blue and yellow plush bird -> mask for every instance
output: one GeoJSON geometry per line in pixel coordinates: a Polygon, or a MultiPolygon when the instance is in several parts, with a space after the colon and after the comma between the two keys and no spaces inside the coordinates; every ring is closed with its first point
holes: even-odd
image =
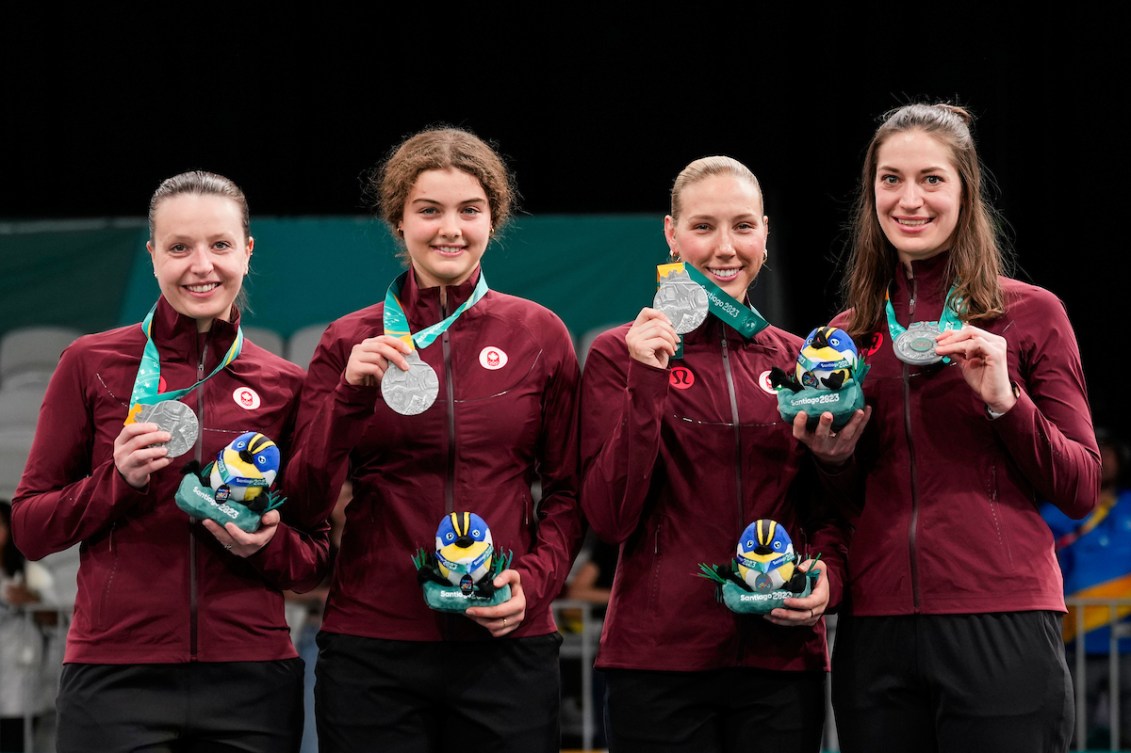
{"type": "Polygon", "coordinates": [[[226,486],[228,490],[225,498],[248,504],[256,499],[271,486],[275,479],[280,465],[280,452],[274,442],[264,435],[254,432],[248,432],[239,436],[220,451],[211,469],[210,484],[215,493],[226,486]]]}
{"type": "Polygon", "coordinates": [[[807,338],[798,356],[796,367],[796,377],[803,387],[818,389],[838,390],[852,382],[858,358],[857,347],[849,335],[841,329],[827,326],[814,328],[807,338]]]}
{"type": "Polygon", "coordinates": [[[437,567],[440,573],[454,585],[468,587],[479,582],[491,569],[493,548],[492,534],[486,523],[479,515],[469,512],[452,512],[442,520],[437,530],[435,539],[437,567]]]}
{"type": "Polygon", "coordinates": [[[783,588],[794,576],[796,558],[791,538],[785,528],[772,519],[759,519],[747,526],[739,540],[735,560],[738,576],[756,593],[766,593],[783,588]]]}

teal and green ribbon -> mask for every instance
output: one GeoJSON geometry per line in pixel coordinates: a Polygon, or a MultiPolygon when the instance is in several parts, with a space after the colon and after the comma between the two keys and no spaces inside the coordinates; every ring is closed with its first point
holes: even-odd
{"type": "MultiPolygon", "coordinates": [[[[956,294],[956,286],[952,286],[948,292],[942,314],[937,323],[938,331],[941,332],[954,329],[960,329],[964,324],[956,310],[960,302],[956,294]]],[[[885,293],[885,308],[888,325],[893,347],[896,339],[907,331],[906,327],[898,323],[890,299],[890,293],[885,293]]],[[[949,357],[942,357],[942,363],[950,363],[949,357]]]]}
{"type": "Polygon", "coordinates": [[[396,337],[414,347],[425,348],[446,331],[459,317],[464,312],[484,297],[489,289],[481,269],[478,281],[470,297],[450,315],[441,321],[412,333],[399,298],[404,283],[409,272],[402,273],[392,282],[386,292],[383,319],[384,334],[396,337]]]}
{"type": "Polygon", "coordinates": [[[142,406],[149,405],[165,400],[175,400],[195,389],[218,373],[237,358],[241,351],[244,340],[242,327],[238,327],[235,339],[223,358],[211,373],[188,387],[163,393],[158,393],[161,367],[158,349],[152,338],[152,323],[157,304],[154,304],[140,325],[146,337],[146,341],[131,395],[130,408],[125,424],[134,423],[142,406]]]}
{"type": "MultiPolygon", "coordinates": [[[[742,335],[745,339],[750,339],[770,325],[752,305],[744,305],[727,293],[693,266],[683,262],[660,265],[666,268],[674,267],[677,263],[687,274],[690,279],[704,289],[707,295],[709,312],[742,335]]],[[[683,336],[678,336],[679,340],[674,358],[683,358],[683,336]]]]}

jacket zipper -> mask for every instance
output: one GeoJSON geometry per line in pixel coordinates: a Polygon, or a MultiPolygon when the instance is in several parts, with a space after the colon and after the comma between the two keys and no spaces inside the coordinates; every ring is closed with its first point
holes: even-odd
{"type": "MultiPolygon", "coordinates": [[[[744,530],[743,509],[742,455],[741,436],[741,431],[735,386],[731,366],[729,360],[729,351],[725,329],[721,338],[721,348],[722,360],[727,383],[729,400],[731,408],[735,442],[735,470],[737,513],[738,524],[737,531],[744,530]]],[[[744,654],[743,647],[744,641],[738,640],[736,650],[736,663],[741,663],[744,654]]]]}
{"type": "MultiPolygon", "coordinates": [[[[451,351],[449,334],[446,329],[441,337],[448,413],[448,460],[447,477],[445,487],[445,510],[448,514],[454,511],[454,495],[456,452],[456,441],[454,407],[454,387],[451,364],[451,351]]],[[[448,316],[446,302],[441,300],[441,320],[448,316]]]]}
{"type": "MultiPolygon", "coordinates": [[[[188,531],[190,595],[190,657],[194,662],[198,657],[198,590],[196,552],[195,538],[192,533],[192,527],[196,522],[196,518],[190,518],[188,531]]],[[[197,415],[198,423],[201,428],[197,436],[194,456],[198,464],[202,463],[203,448],[204,404],[203,397],[204,385],[200,385],[197,389],[197,415]]],[[[205,358],[209,334],[205,333],[204,341],[199,344],[200,350],[197,373],[197,382],[204,378],[205,358]]]]}
{"type": "MultiPolygon", "coordinates": [[[[918,613],[920,606],[920,585],[919,585],[916,549],[917,545],[917,523],[919,511],[919,502],[916,465],[916,457],[912,432],[911,417],[910,366],[904,362],[902,366],[904,401],[904,415],[905,431],[907,439],[911,488],[912,509],[909,524],[909,553],[914,611],[918,613]]],[[[913,323],[917,300],[917,282],[912,273],[909,288],[910,292],[909,301],[908,321],[913,323]]]]}

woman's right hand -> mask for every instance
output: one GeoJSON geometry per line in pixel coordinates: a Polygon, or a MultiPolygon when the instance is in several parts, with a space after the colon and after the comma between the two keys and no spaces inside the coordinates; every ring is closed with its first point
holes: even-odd
{"type": "Polygon", "coordinates": [[[641,311],[626,335],[626,342],[631,357],[641,363],[660,368],[666,368],[671,357],[675,354],[679,339],[669,318],[659,310],[645,307],[641,311]]]}
{"type": "Polygon", "coordinates": [[[410,368],[404,356],[412,352],[412,347],[401,339],[387,335],[368,338],[353,346],[345,371],[345,378],[348,384],[355,386],[378,386],[390,363],[395,365],[404,372],[410,368]]]}
{"type": "Polygon", "coordinates": [[[143,489],[148,485],[151,474],[169,465],[173,460],[167,456],[168,451],[165,445],[171,438],[171,434],[153,423],[135,423],[124,425],[114,443],[114,460],[117,470],[130,486],[137,489],[143,489]]]}

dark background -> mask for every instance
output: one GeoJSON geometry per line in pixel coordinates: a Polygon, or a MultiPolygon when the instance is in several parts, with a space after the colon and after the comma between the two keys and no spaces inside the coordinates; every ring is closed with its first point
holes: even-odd
{"type": "Polygon", "coordinates": [[[1126,280],[1122,226],[1127,214],[1126,40],[1116,20],[1087,3],[841,3],[830,5],[752,2],[663,9],[660,5],[403,5],[347,11],[333,2],[304,7],[198,4],[141,10],[6,5],[0,13],[0,221],[142,215],[159,180],[186,169],[203,168],[227,174],[245,189],[255,216],[364,214],[361,178],[400,137],[438,121],[462,125],[498,143],[515,172],[528,214],[654,213],[659,228],[673,177],[689,160],[715,152],[736,156],[760,175],[771,220],[771,261],[792,302],[784,326],[802,333],[837,310],[837,258],[864,148],[882,112],[912,99],[949,100],[972,108],[982,157],[999,186],[995,196],[1018,254],[1017,276],[1048,288],[1063,298],[1077,330],[1097,424],[1126,425],[1124,376],[1110,330],[1126,280]]]}

